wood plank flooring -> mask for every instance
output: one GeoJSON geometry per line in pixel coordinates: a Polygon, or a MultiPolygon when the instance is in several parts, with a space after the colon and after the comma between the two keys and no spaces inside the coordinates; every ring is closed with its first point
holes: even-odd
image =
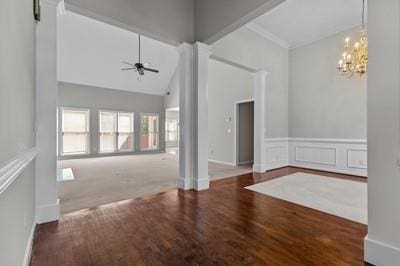
{"type": "Polygon", "coordinates": [[[210,190],[199,192],[174,189],[153,196],[114,203],[72,213],[64,216],[57,222],[40,225],[36,230],[31,261],[31,265],[97,265],[252,265],[363,265],[363,239],[367,232],[367,226],[278,199],[244,189],[248,185],[300,171],[333,177],[366,182],[365,178],[288,167],[261,174],[247,174],[212,182],[210,190]]]}

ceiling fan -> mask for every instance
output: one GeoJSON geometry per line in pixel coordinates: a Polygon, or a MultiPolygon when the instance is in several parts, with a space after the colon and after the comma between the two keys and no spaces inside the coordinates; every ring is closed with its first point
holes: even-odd
{"type": "Polygon", "coordinates": [[[129,67],[121,69],[121,70],[125,71],[130,70],[134,70],[140,75],[144,75],[144,72],[147,71],[157,73],[159,73],[159,70],[155,69],[152,69],[147,66],[150,64],[146,63],[142,63],[141,60],[141,36],[139,33],[139,58],[138,62],[134,64],[125,61],[121,63],[123,63],[129,66],[129,67]]]}

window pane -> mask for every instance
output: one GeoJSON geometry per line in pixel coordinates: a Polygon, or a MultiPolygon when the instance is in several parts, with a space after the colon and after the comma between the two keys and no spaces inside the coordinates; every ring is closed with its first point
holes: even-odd
{"type": "Polygon", "coordinates": [[[103,133],[115,133],[116,131],[116,113],[112,112],[100,112],[100,132],[103,133]]]}
{"type": "Polygon", "coordinates": [[[118,113],[118,132],[121,133],[132,133],[133,131],[133,114],[131,113],[118,113]]]}
{"type": "Polygon", "coordinates": [[[115,137],[116,139],[116,134],[114,133],[100,133],[100,152],[114,152],[116,149],[115,144],[116,146],[115,137]]]}
{"type": "Polygon", "coordinates": [[[87,153],[88,149],[88,144],[87,146],[88,138],[88,134],[86,133],[74,133],[64,132],[63,135],[62,141],[63,145],[63,151],[62,149],[63,154],[67,155],[78,154],[83,154],[87,153]]]}
{"type": "Polygon", "coordinates": [[[62,147],[61,152],[63,155],[86,154],[89,150],[89,133],[89,110],[81,109],[83,110],[63,108],[62,111],[62,147]]]}
{"type": "Polygon", "coordinates": [[[134,147],[133,144],[133,134],[129,133],[119,133],[118,138],[118,149],[121,151],[132,151],[134,147]]]}
{"type": "Polygon", "coordinates": [[[86,110],[79,110],[63,109],[63,122],[62,124],[63,128],[63,132],[87,132],[89,127],[88,126],[88,111],[86,110]]]}
{"type": "Polygon", "coordinates": [[[158,126],[159,128],[158,120],[158,116],[156,115],[142,115],[141,120],[141,149],[145,150],[146,149],[158,149],[159,144],[158,133],[158,126]]]}

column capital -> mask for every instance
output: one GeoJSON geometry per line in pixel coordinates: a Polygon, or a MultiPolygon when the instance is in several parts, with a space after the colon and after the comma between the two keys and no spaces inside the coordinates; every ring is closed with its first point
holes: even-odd
{"type": "Polygon", "coordinates": [[[44,4],[51,5],[56,7],[61,1],[62,0],[41,0],[40,3],[40,4],[44,4]]]}
{"type": "Polygon", "coordinates": [[[211,55],[212,51],[211,53],[212,46],[206,44],[201,42],[195,42],[193,45],[195,49],[196,49],[200,52],[207,53],[205,54],[211,55]]]}
{"type": "Polygon", "coordinates": [[[190,44],[185,42],[181,44],[176,48],[179,53],[184,53],[185,51],[189,51],[193,49],[193,46],[190,44]]]}
{"type": "Polygon", "coordinates": [[[257,71],[253,73],[252,72],[253,77],[257,77],[266,78],[268,75],[270,73],[265,70],[259,70],[257,71]]]}

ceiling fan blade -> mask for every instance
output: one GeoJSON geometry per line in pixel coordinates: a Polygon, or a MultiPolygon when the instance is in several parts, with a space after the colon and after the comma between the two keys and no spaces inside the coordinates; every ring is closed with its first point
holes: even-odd
{"type": "Polygon", "coordinates": [[[133,67],[131,68],[126,68],[120,69],[124,71],[127,70],[135,70],[137,69],[133,67]]]}
{"type": "Polygon", "coordinates": [[[128,62],[123,61],[122,63],[129,65],[133,67],[137,67],[136,66],[128,62]]]}
{"type": "Polygon", "coordinates": [[[143,69],[147,71],[154,72],[155,73],[159,73],[159,70],[148,68],[144,67],[143,69]]]}

